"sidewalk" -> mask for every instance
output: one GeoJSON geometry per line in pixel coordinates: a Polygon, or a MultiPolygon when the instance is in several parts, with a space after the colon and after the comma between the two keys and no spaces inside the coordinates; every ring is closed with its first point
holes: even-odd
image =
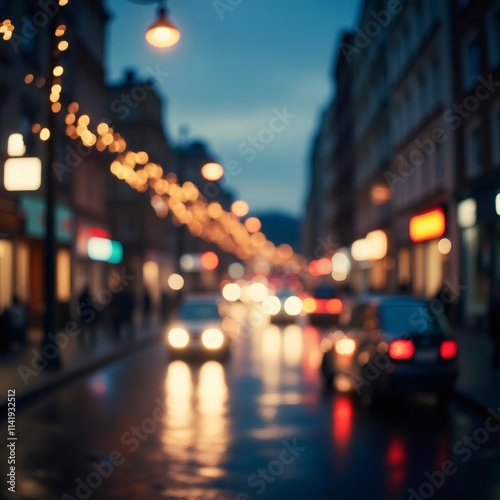
{"type": "Polygon", "coordinates": [[[112,361],[135,351],[160,339],[163,332],[163,325],[155,321],[148,327],[136,326],[135,338],[131,339],[122,338],[114,339],[111,330],[100,327],[97,331],[93,342],[80,336],[72,337],[66,335],[61,338],[60,349],[61,369],[45,370],[41,368],[46,359],[40,355],[42,335],[32,332],[30,341],[26,347],[17,352],[0,353],[0,420],[4,418],[6,414],[8,389],[16,389],[16,406],[20,407],[46,392],[86,372],[91,371],[112,361]]]}
{"type": "Polygon", "coordinates": [[[461,399],[477,408],[485,410],[491,408],[497,410],[500,406],[500,369],[496,369],[492,367],[491,361],[493,350],[493,345],[487,332],[479,331],[457,331],[456,335],[459,346],[459,351],[458,360],[460,372],[456,387],[456,395],[461,399]]]}

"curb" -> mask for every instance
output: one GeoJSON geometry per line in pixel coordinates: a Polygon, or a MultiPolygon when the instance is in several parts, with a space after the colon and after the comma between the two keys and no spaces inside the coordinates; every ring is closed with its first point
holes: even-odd
{"type": "MultiPolygon", "coordinates": [[[[91,360],[89,363],[68,371],[63,371],[46,382],[39,385],[30,390],[24,391],[20,394],[16,396],[16,409],[22,409],[29,405],[49,392],[61,387],[83,375],[89,373],[117,360],[155,343],[163,339],[163,334],[159,332],[142,339],[139,339],[112,352],[91,360]]],[[[7,419],[7,410],[8,406],[7,401],[0,402],[0,421],[7,419]]]]}

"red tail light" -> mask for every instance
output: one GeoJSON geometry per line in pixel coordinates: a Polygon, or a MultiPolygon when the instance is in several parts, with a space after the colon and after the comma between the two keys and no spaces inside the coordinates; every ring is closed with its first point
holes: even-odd
{"type": "Polygon", "coordinates": [[[391,342],[389,346],[389,355],[392,359],[399,360],[406,360],[412,358],[415,352],[415,346],[411,340],[396,340],[391,342]]]}
{"type": "Polygon", "coordinates": [[[340,299],[336,298],[334,299],[330,299],[326,304],[326,309],[328,313],[333,314],[341,314],[342,312],[342,302],[340,299]]]}
{"type": "Polygon", "coordinates": [[[443,359],[452,359],[456,357],[458,352],[458,345],[456,341],[454,340],[446,340],[441,343],[439,351],[440,357],[443,359]]]}

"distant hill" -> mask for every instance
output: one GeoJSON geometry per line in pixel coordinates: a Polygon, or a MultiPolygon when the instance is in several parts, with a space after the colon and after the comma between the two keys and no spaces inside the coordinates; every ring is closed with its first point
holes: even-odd
{"type": "Polygon", "coordinates": [[[276,245],[286,243],[290,244],[295,251],[299,251],[300,243],[300,220],[289,215],[277,212],[263,212],[265,213],[254,214],[262,223],[262,231],[268,239],[276,245]]]}

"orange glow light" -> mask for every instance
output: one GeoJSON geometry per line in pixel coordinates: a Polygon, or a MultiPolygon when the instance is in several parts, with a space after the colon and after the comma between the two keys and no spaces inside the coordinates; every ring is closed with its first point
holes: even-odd
{"type": "Polygon", "coordinates": [[[326,308],[329,314],[341,314],[342,312],[342,302],[339,298],[335,298],[330,300],[326,303],[326,308]]]}
{"type": "Polygon", "coordinates": [[[231,210],[235,216],[239,217],[243,217],[247,215],[249,210],[249,206],[248,205],[245,201],[239,200],[234,202],[233,202],[231,206],[231,210]]]}
{"type": "Polygon", "coordinates": [[[211,271],[216,269],[219,263],[219,259],[218,256],[213,252],[209,251],[202,254],[200,261],[201,266],[207,271],[211,271]]]}
{"type": "Polygon", "coordinates": [[[220,179],[223,175],[224,171],[223,167],[220,164],[211,162],[213,163],[208,163],[203,166],[201,170],[201,173],[204,178],[209,181],[216,181],[220,179]]]}
{"type": "Polygon", "coordinates": [[[309,297],[308,297],[303,300],[303,309],[305,313],[311,313],[315,311],[317,306],[316,302],[313,298],[309,297]]]}
{"type": "Polygon", "coordinates": [[[443,211],[440,207],[426,212],[416,215],[410,219],[409,229],[410,239],[415,243],[421,242],[438,238],[444,234],[446,229],[446,219],[443,211]]]}

